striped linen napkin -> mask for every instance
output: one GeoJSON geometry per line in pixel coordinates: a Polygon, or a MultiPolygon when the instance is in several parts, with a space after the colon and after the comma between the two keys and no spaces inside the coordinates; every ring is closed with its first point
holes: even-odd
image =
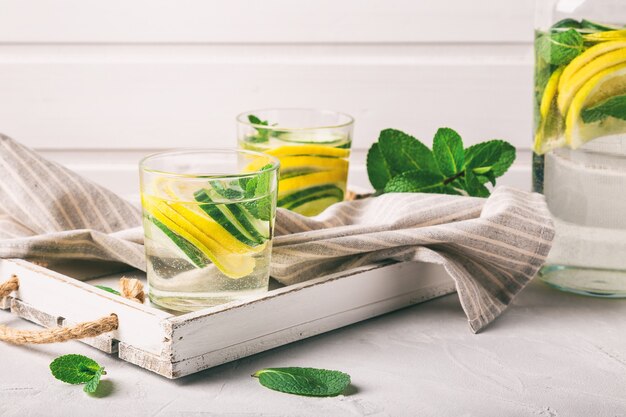
{"type": "MultiPolygon", "coordinates": [[[[277,213],[271,273],[274,278],[287,285],[333,273],[388,260],[405,261],[414,260],[442,264],[455,281],[458,294],[472,330],[477,332],[496,318],[519,292],[535,275],[549,252],[554,234],[554,227],[543,196],[499,186],[488,199],[432,194],[389,194],[374,198],[336,204],[317,217],[309,218],[281,209],[277,213]]],[[[0,136],[0,257],[54,260],[90,259],[121,262],[145,271],[141,211],[124,199],[5,136],[0,136]]]]}

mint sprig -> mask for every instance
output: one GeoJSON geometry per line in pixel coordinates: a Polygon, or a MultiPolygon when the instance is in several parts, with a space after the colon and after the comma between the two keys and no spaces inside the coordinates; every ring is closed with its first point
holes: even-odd
{"type": "Polygon", "coordinates": [[[403,132],[392,129],[386,129],[381,132],[377,143],[373,144],[367,154],[367,169],[370,182],[378,193],[401,192],[422,192],[487,197],[490,193],[485,185],[488,181],[495,186],[496,179],[504,174],[514,162],[516,155],[515,147],[503,140],[492,140],[477,144],[465,149],[460,135],[451,128],[440,128],[435,134],[432,150],[415,138],[403,132]]]}
{"type": "Polygon", "coordinates": [[[106,374],[105,369],[92,359],[82,355],[74,354],[69,354],[58,357],[50,363],[50,369],[53,376],[57,379],[70,384],[85,384],[83,391],[88,393],[92,393],[96,392],[98,386],[102,375],[106,374]]]}
{"type": "Polygon", "coordinates": [[[254,127],[257,132],[257,134],[248,138],[249,142],[258,143],[269,142],[270,130],[259,127],[257,126],[269,126],[269,121],[265,120],[262,120],[253,114],[248,115],[248,119],[251,124],[256,125],[254,127]]]}
{"type": "Polygon", "coordinates": [[[273,390],[293,394],[305,396],[326,397],[339,395],[350,385],[350,377],[348,374],[338,371],[313,368],[289,367],[283,368],[269,368],[257,371],[251,376],[258,378],[261,385],[273,390]]]}

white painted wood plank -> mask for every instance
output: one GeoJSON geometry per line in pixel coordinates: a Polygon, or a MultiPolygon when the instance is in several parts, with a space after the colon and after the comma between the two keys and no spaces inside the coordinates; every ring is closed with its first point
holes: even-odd
{"type": "Polygon", "coordinates": [[[530,40],[532,36],[534,0],[475,0],[471,2],[460,0],[435,1],[431,0],[319,0],[312,2],[284,0],[267,0],[260,2],[245,0],[218,1],[186,0],[173,1],[159,0],[113,0],[105,2],[94,0],[3,0],[1,4],[0,23],[0,42],[151,42],[241,42],[254,43],[277,42],[466,42],[478,41],[513,42],[530,40]]]}
{"type": "Polygon", "coordinates": [[[95,320],[113,313],[117,314],[119,319],[119,328],[110,334],[112,338],[129,343],[156,354],[160,354],[165,334],[161,325],[161,320],[171,316],[171,314],[115,296],[92,286],[27,262],[18,260],[0,260],[0,276],[8,277],[14,274],[18,276],[20,285],[15,297],[22,301],[51,316],[60,317],[69,324],[95,320]]]}
{"type": "Polygon", "coordinates": [[[332,108],[352,114],[356,119],[354,148],[367,149],[383,128],[393,127],[407,131],[429,143],[437,127],[447,126],[457,129],[468,144],[495,137],[507,139],[519,147],[527,147],[530,141],[532,76],[530,50],[527,46],[511,48],[470,47],[409,47],[387,52],[381,47],[367,47],[341,55],[332,48],[311,54],[317,49],[311,46],[306,48],[270,49],[266,58],[259,58],[258,52],[246,58],[244,49],[229,49],[213,56],[215,49],[191,48],[180,56],[149,48],[132,59],[132,48],[122,53],[118,48],[110,55],[103,49],[101,57],[63,50],[58,57],[40,57],[39,52],[24,56],[21,49],[0,49],[0,131],[33,146],[41,148],[130,149],[150,148],[235,146],[235,116],[241,111],[266,107],[305,107],[332,108]]]}
{"type": "Polygon", "coordinates": [[[307,322],[234,345],[185,360],[171,364],[171,378],[177,378],[241,358],[306,338],[327,332],[402,308],[436,298],[454,292],[454,285],[450,279],[440,279],[436,273],[428,277],[429,282],[432,277],[431,285],[399,296],[383,300],[331,316],[323,317],[313,321],[307,322]]]}
{"type": "Polygon", "coordinates": [[[202,355],[206,357],[197,362],[198,366],[203,363],[209,366],[278,346],[272,339],[276,338],[281,344],[349,324],[362,319],[405,307],[418,301],[420,291],[430,286],[445,284],[449,293],[453,285],[442,267],[417,263],[403,263],[377,268],[361,274],[339,274],[334,278],[322,278],[272,291],[264,298],[244,303],[235,303],[167,319],[171,327],[172,342],[170,351],[164,351],[164,358],[176,363],[202,355]]]}
{"type": "Polygon", "coordinates": [[[169,361],[162,358],[162,356],[147,352],[134,346],[121,342],[118,348],[118,357],[123,360],[171,379],[174,378],[173,364],[169,361]]]}

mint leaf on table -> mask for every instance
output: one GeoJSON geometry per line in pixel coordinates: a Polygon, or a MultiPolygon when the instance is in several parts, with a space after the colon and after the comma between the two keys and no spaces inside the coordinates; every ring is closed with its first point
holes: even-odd
{"type": "Polygon", "coordinates": [[[549,64],[556,65],[565,65],[581,54],[584,48],[584,39],[580,33],[574,29],[570,29],[562,32],[544,34],[537,39],[536,43],[536,47],[538,55],[549,64]]]}
{"type": "Polygon", "coordinates": [[[106,286],[100,285],[95,285],[95,287],[96,287],[103,290],[116,295],[120,295],[120,293],[112,288],[106,286]]]}
{"type": "Polygon", "coordinates": [[[495,186],[496,180],[508,170],[516,158],[516,149],[510,144],[502,140],[493,140],[477,144],[463,150],[463,140],[457,132],[449,128],[439,128],[433,140],[433,151],[413,137],[397,130],[387,129],[381,132],[378,142],[372,145],[367,155],[367,172],[371,183],[378,193],[401,192],[420,192],[475,196],[484,197],[489,195],[489,190],[483,185],[488,182],[495,186]]]}
{"type": "Polygon", "coordinates": [[[341,394],[350,384],[350,376],[344,372],[330,370],[311,368],[288,367],[284,368],[268,368],[255,372],[252,376],[258,378],[261,385],[273,390],[297,395],[323,397],[334,396],[341,394]]]}
{"type": "Polygon", "coordinates": [[[90,380],[86,382],[85,386],[83,387],[83,391],[87,393],[95,393],[100,382],[102,375],[106,373],[102,367],[101,369],[97,370],[94,375],[90,380]]]}
{"type": "Polygon", "coordinates": [[[102,375],[106,374],[103,367],[93,360],[85,356],[76,354],[69,354],[58,357],[50,363],[50,370],[55,378],[70,384],[87,384],[83,391],[91,393],[95,392],[102,375]]]}
{"type": "Polygon", "coordinates": [[[461,171],[464,164],[464,160],[465,156],[462,139],[457,132],[449,128],[440,128],[436,133],[433,140],[433,152],[435,159],[440,171],[446,176],[452,176],[461,171]]]}
{"type": "Polygon", "coordinates": [[[591,107],[585,109],[581,112],[581,116],[584,123],[592,123],[604,120],[608,117],[614,117],[622,120],[626,120],[626,95],[620,95],[611,97],[591,107]]]}

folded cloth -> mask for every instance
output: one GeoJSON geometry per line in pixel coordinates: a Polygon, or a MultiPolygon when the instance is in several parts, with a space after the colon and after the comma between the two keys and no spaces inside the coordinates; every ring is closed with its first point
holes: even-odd
{"type": "MultiPolygon", "coordinates": [[[[432,194],[388,194],[373,198],[335,204],[317,217],[309,218],[278,208],[272,254],[271,274],[274,278],[287,285],[341,271],[389,260],[402,262],[414,260],[442,264],[454,280],[461,303],[473,331],[478,331],[499,316],[515,296],[535,275],[549,252],[554,234],[554,227],[543,196],[506,187],[498,187],[488,199],[432,194]]],[[[0,258],[42,258],[46,260],[90,259],[121,262],[142,270],[145,266],[140,210],[124,199],[5,136],[0,135],[0,231],[0,258]]]]}

